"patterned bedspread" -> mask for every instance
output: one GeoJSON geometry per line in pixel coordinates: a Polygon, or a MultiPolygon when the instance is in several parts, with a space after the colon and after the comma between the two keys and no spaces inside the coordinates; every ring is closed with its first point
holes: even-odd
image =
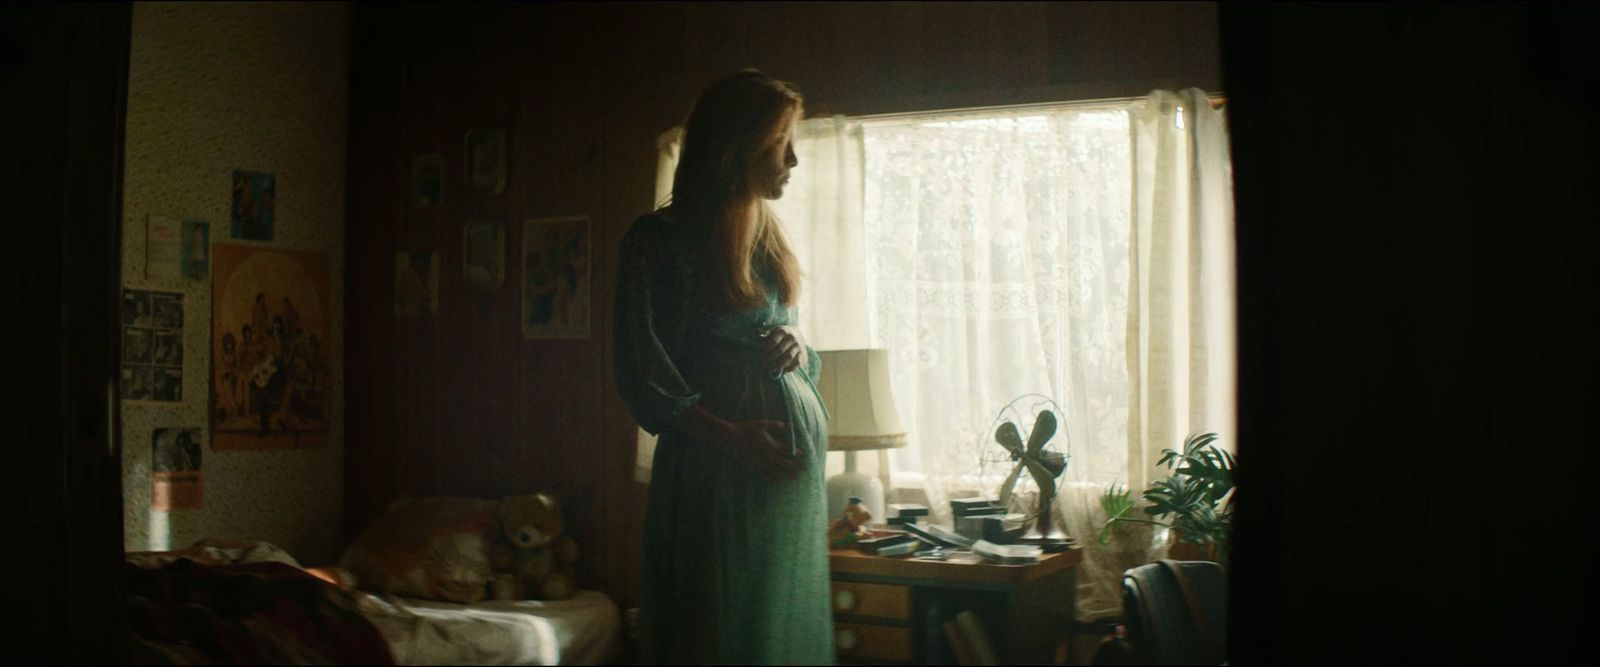
{"type": "Polygon", "coordinates": [[[358,611],[355,595],[284,562],[205,564],[189,558],[177,558],[160,562],[129,560],[126,567],[129,602],[130,653],[135,664],[395,664],[388,645],[376,627],[358,611]]]}

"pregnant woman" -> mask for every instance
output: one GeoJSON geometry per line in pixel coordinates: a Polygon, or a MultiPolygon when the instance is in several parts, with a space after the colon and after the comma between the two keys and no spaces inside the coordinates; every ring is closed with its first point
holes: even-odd
{"type": "Polygon", "coordinates": [[[780,198],[796,161],[792,136],[802,113],[802,99],[790,85],[749,69],[710,85],[689,115],[669,205],[636,220],[623,241],[616,300],[615,378],[621,394],[641,427],[659,436],[645,521],[641,625],[644,635],[644,660],[651,663],[756,664],[825,664],[833,662],[823,478],[827,415],[814,384],[821,362],[794,324],[801,273],[786,237],[766,201],[780,198]]]}

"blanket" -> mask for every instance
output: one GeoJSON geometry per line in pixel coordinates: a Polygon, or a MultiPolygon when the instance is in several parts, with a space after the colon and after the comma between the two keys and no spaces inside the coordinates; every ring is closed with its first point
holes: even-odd
{"type": "Polygon", "coordinates": [[[129,597],[130,656],[135,664],[394,664],[388,645],[379,630],[359,612],[355,594],[283,561],[208,564],[187,557],[156,561],[131,559],[125,564],[129,597]]]}

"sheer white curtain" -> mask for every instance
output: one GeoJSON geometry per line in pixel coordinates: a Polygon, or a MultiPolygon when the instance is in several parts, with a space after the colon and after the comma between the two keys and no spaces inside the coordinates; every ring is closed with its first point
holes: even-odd
{"type": "Polygon", "coordinates": [[[870,345],[870,322],[868,266],[864,260],[866,231],[862,208],[865,164],[861,124],[841,117],[806,120],[796,131],[796,170],[790,181],[799,185],[771,204],[774,212],[783,222],[805,275],[798,309],[803,330],[812,346],[818,350],[858,349],[870,345]]]}
{"type": "MultiPolygon", "coordinates": [[[[889,120],[813,119],[797,132],[798,168],[785,197],[774,206],[794,241],[807,277],[800,324],[817,349],[881,347],[891,350],[893,388],[912,443],[891,454],[898,484],[920,485],[937,520],[948,521],[948,498],[993,493],[1008,469],[981,468],[1000,408],[1018,397],[1034,393],[1054,400],[1063,422],[1054,444],[1073,456],[1054,513],[1059,524],[1085,546],[1076,616],[1084,620],[1120,614],[1119,577],[1123,570],[1158,557],[1166,536],[1134,525],[1119,531],[1109,549],[1093,544],[1103,518],[1097,496],[1109,483],[1122,482],[1137,490],[1154,477],[1159,450],[1178,446],[1188,432],[1214,429],[1230,442],[1233,430],[1233,224],[1225,126],[1201,90],[1156,91],[1142,101],[1108,106],[916,116],[889,120]]],[[[669,185],[678,134],[663,134],[661,196],[669,185]]],[[[1022,430],[1030,428],[1037,400],[1021,403],[1022,430]]],[[[1024,474],[1018,508],[1032,504],[1031,483],[1024,474]]]]}
{"type": "MultiPolygon", "coordinates": [[[[913,446],[894,453],[896,467],[920,473],[930,507],[940,520],[948,521],[948,498],[979,494],[993,497],[1008,468],[978,464],[1000,448],[992,441],[997,413],[1015,398],[1034,393],[1054,399],[1062,422],[1054,446],[1072,456],[1055,512],[1060,527],[1086,543],[1098,530],[1096,492],[1110,482],[1127,479],[1130,385],[1127,336],[1132,226],[1132,162],[1129,108],[1101,108],[922,119],[866,126],[866,217],[869,221],[868,261],[874,289],[874,344],[892,350],[894,388],[912,432],[913,446]]],[[[1078,616],[1086,618],[1116,614],[1120,607],[1110,566],[1099,567],[1091,547],[1082,574],[1078,616]]],[[[1032,427],[1037,401],[1028,400],[1011,416],[1025,433],[1032,427]]],[[[1018,511],[1034,506],[1031,479],[1025,475],[1019,485],[1018,511]]]]}
{"type": "Polygon", "coordinates": [[[1231,449],[1236,433],[1235,295],[1234,214],[1228,138],[1224,112],[1212,108],[1202,90],[1190,89],[1178,93],[1154,91],[1134,116],[1133,139],[1135,153],[1134,244],[1137,253],[1128,332],[1136,353],[1129,356],[1134,389],[1130,397],[1129,458],[1144,466],[1129,466],[1130,487],[1138,489],[1165,472],[1154,465],[1161,449],[1176,448],[1187,434],[1208,429],[1222,435],[1217,445],[1231,449]]]}

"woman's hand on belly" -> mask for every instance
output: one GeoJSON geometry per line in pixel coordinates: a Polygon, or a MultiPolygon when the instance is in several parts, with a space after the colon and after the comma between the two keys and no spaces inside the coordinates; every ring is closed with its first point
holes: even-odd
{"type": "Polygon", "coordinates": [[[762,339],[766,346],[761,365],[771,371],[781,374],[794,370],[808,362],[803,336],[797,327],[785,325],[773,328],[766,333],[762,339]]]}
{"type": "Polygon", "coordinates": [[[726,453],[748,469],[764,476],[773,481],[796,478],[805,467],[803,460],[805,453],[803,449],[793,448],[774,437],[774,432],[787,432],[790,426],[785,422],[773,420],[753,420],[749,421],[728,422],[727,436],[716,442],[726,453]]]}

